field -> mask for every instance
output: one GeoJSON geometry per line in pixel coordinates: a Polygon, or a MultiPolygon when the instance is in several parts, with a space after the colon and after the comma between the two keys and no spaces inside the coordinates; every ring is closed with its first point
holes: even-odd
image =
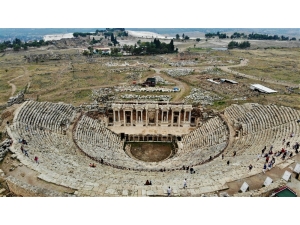
{"type": "MultiPolygon", "coordinates": [[[[47,48],[35,49],[25,52],[16,52],[8,51],[0,56],[0,105],[5,103],[11,95],[26,88],[25,98],[41,101],[63,102],[72,104],[76,106],[94,101],[91,97],[92,89],[125,85],[131,85],[135,79],[130,77],[133,73],[139,73],[139,78],[136,82],[141,83],[148,77],[158,75],[175,85],[159,85],[165,87],[172,88],[177,85],[182,91],[178,93],[166,93],[172,97],[171,101],[181,102],[189,95],[192,88],[200,88],[218,95],[221,99],[206,107],[219,110],[233,103],[252,102],[283,105],[299,108],[299,89],[288,89],[287,87],[299,87],[300,79],[298,67],[300,48],[283,48],[295,45],[295,43],[282,43],[283,47],[274,47],[274,42],[257,42],[257,47],[263,44],[263,48],[246,50],[217,51],[211,48],[216,47],[224,47],[223,40],[195,41],[191,40],[186,42],[178,43],[181,52],[188,50],[186,59],[182,60],[177,54],[146,56],[103,57],[97,56],[88,58],[80,54],[78,49],[60,49],[47,48]],[[259,83],[279,91],[275,94],[260,94],[249,89],[249,84],[259,83]],[[170,69],[181,69],[188,68],[195,69],[191,75],[172,77],[163,71],[170,69]],[[226,78],[238,81],[238,85],[224,84],[218,85],[207,81],[208,78],[215,79],[226,78]],[[241,58],[247,59],[247,64],[231,68],[229,67],[239,65],[241,58]],[[25,60],[29,57],[39,57],[39,60],[25,60]],[[238,76],[244,73],[250,77],[238,76]],[[43,57],[40,55],[48,55],[43,57]]],[[[118,98],[121,94],[156,95],[154,94],[164,95],[165,93],[126,92],[114,94],[118,98]]]]}

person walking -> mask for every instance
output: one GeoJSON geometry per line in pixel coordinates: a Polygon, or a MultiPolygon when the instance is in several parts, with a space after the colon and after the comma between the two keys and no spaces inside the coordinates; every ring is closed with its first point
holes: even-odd
{"type": "Polygon", "coordinates": [[[266,162],[263,167],[263,172],[264,174],[266,170],[267,168],[266,162]]]}
{"type": "Polygon", "coordinates": [[[251,163],[249,166],[249,170],[251,173],[251,171],[253,167],[251,163]]]}
{"type": "Polygon", "coordinates": [[[262,156],[263,156],[266,149],[266,145],[262,150],[262,156]]]}
{"type": "Polygon", "coordinates": [[[227,164],[228,165],[229,165],[230,161],[228,159],[227,164]]]}
{"type": "Polygon", "coordinates": [[[272,166],[272,162],[270,160],[270,163],[268,165],[268,170],[271,170],[272,166]]]}
{"type": "Polygon", "coordinates": [[[172,188],[171,190],[170,185],[167,190],[168,198],[171,194],[172,188]]]}
{"type": "Polygon", "coordinates": [[[183,184],[184,185],[183,188],[185,189],[187,186],[187,182],[185,178],[183,184]]]}
{"type": "Polygon", "coordinates": [[[27,150],[24,149],[24,152],[25,156],[29,157],[27,150]]]}
{"type": "Polygon", "coordinates": [[[38,157],[36,155],[34,158],[34,161],[38,164],[39,164],[38,157]]]}

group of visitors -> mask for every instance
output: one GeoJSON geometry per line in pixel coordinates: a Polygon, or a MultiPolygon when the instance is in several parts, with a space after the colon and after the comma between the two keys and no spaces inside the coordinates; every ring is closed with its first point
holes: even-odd
{"type": "Polygon", "coordinates": [[[194,167],[193,169],[193,164],[191,167],[187,166],[188,167],[183,166],[182,169],[187,171],[186,172],[187,174],[190,170],[190,174],[194,174],[195,172],[194,167]]]}
{"type": "MultiPolygon", "coordinates": [[[[25,156],[29,158],[28,150],[25,149],[24,145],[28,145],[28,143],[25,139],[21,138],[20,140],[19,138],[19,143],[21,143],[21,145],[20,149],[25,156]]],[[[34,159],[33,159],[35,163],[39,164],[39,160],[37,156],[35,156],[34,159]]]]}

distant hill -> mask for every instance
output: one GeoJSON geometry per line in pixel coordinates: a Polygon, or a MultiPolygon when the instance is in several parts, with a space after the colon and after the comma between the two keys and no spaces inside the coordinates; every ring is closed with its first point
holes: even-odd
{"type": "MultiPolygon", "coordinates": [[[[147,31],[157,33],[163,35],[170,35],[186,33],[199,32],[201,33],[218,32],[216,31],[228,33],[237,32],[252,33],[252,32],[256,33],[274,35],[280,35],[300,37],[300,28],[294,29],[296,28],[125,28],[126,30],[141,31],[147,31]]],[[[33,40],[39,40],[43,38],[43,36],[53,34],[62,34],[78,32],[93,32],[97,29],[101,30],[106,28],[0,28],[0,42],[6,40],[12,40],[18,38],[24,41],[33,40]]]]}
{"type": "Polygon", "coordinates": [[[7,40],[12,40],[16,38],[18,38],[24,41],[33,40],[38,40],[43,39],[43,36],[51,34],[62,34],[78,32],[95,32],[96,29],[100,30],[105,28],[0,28],[0,41],[7,40]]]}

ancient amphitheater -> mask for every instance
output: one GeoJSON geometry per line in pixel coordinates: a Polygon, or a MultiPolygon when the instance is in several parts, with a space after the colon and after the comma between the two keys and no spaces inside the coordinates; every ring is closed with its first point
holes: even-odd
{"type": "MultiPolygon", "coordinates": [[[[261,174],[265,159],[257,160],[257,155],[261,153],[263,148],[267,145],[267,152],[272,144],[274,153],[284,147],[283,138],[290,142],[291,146],[300,141],[300,129],[297,121],[300,117],[300,112],[291,108],[273,105],[262,105],[249,103],[242,105],[233,105],[218,113],[205,117],[201,115],[195,116],[192,106],[180,104],[156,103],[147,104],[138,102],[127,104],[113,103],[108,111],[102,115],[101,119],[92,117],[86,112],[81,112],[71,105],[60,103],[25,101],[15,111],[13,122],[7,126],[7,132],[13,140],[11,150],[20,162],[38,173],[38,178],[49,183],[74,189],[74,196],[167,196],[167,187],[172,186],[172,195],[179,196],[198,196],[228,189],[227,183],[261,174]],[[125,144],[131,142],[168,142],[174,145],[173,153],[165,159],[158,162],[145,162],[134,158],[126,151],[125,144]],[[29,152],[29,158],[20,151],[22,138],[29,143],[23,147],[29,152]],[[191,174],[183,170],[183,166],[193,166],[195,173],[191,174]],[[188,189],[183,189],[183,181],[186,177],[188,181],[188,189]],[[152,184],[148,186],[144,185],[146,180],[151,180],[152,184]],[[39,165],[33,159],[36,155],[39,159],[39,165]],[[251,163],[254,167],[250,172],[248,167],[251,163]],[[97,167],[89,167],[90,163],[95,163],[97,167]],[[146,127],[148,133],[143,132],[146,127]]],[[[274,167],[286,162],[289,158],[282,160],[277,157],[274,167]]],[[[278,187],[279,181],[274,181],[274,185],[278,187]]],[[[289,146],[288,151],[295,151],[289,146]]]]}

